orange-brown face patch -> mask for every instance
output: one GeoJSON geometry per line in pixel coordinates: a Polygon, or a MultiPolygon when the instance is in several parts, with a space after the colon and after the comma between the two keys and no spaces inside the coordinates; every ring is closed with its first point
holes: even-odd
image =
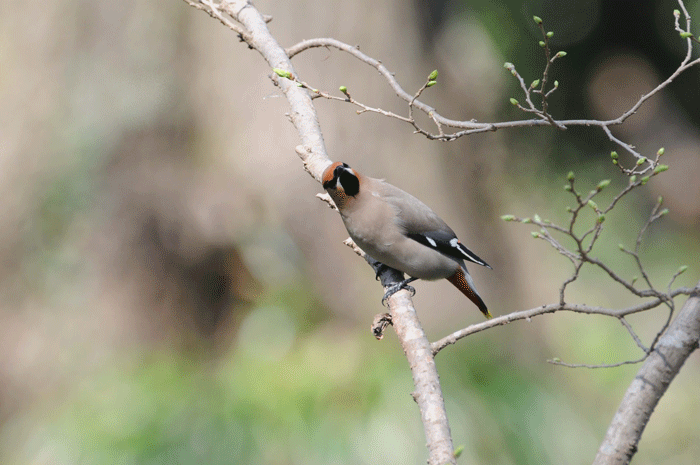
{"type": "Polygon", "coordinates": [[[336,162],[332,164],[324,171],[322,179],[322,183],[325,184],[333,179],[334,175],[334,171],[337,166],[342,165],[342,162],[336,162]]]}

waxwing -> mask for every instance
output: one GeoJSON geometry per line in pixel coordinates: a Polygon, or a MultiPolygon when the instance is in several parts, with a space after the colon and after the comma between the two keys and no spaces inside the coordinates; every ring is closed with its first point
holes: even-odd
{"type": "Polygon", "coordinates": [[[430,280],[447,279],[474,303],[488,319],[491,315],[476,289],[472,278],[466,269],[465,260],[490,268],[488,264],[468,249],[459,241],[454,232],[435,212],[418,199],[398,188],[381,180],[363,176],[344,163],[336,162],[329,166],[323,173],[323,186],[334,200],[349,235],[358,246],[371,257],[385,265],[407,274],[411,277],[387,289],[383,301],[402,288],[410,288],[409,283],[418,279],[430,280]]]}

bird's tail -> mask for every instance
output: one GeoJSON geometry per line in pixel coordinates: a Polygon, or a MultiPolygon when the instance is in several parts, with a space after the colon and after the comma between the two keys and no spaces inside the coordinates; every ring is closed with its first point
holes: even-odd
{"type": "Polygon", "coordinates": [[[473,280],[465,267],[460,267],[453,275],[447,278],[452,284],[456,287],[475,304],[488,320],[493,317],[488,310],[486,305],[476,290],[474,284],[473,280]]]}

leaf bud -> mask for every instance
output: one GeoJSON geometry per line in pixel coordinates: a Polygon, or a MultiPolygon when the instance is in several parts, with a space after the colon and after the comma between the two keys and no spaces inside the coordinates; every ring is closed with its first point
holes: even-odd
{"type": "Polygon", "coordinates": [[[282,77],[288,79],[292,79],[292,74],[288,71],[277,68],[273,68],[273,72],[274,72],[280,77],[282,77]]]}
{"type": "Polygon", "coordinates": [[[601,180],[603,181],[599,182],[596,189],[599,191],[600,191],[609,185],[611,181],[608,179],[604,180],[601,180]]]}

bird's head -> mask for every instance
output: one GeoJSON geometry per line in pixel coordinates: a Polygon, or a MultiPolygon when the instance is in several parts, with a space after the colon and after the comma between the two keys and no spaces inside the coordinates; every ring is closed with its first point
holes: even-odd
{"type": "Polygon", "coordinates": [[[359,193],[360,187],[360,175],[346,164],[341,162],[336,162],[329,166],[324,172],[322,180],[324,189],[326,189],[337,204],[344,204],[348,197],[354,197],[359,193]]]}

